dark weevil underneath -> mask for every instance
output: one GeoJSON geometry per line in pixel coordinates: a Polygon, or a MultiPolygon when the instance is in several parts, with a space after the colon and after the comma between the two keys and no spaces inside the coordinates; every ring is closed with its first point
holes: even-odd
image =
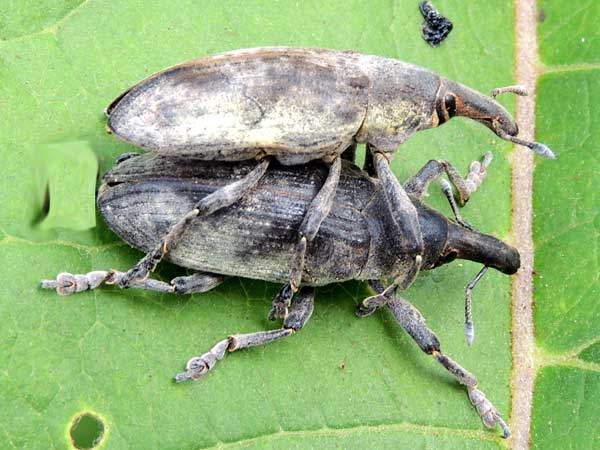
{"type": "MultiPolygon", "coordinates": [[[[388,293],[379,279],[409,276],[411,283],[419,269],[430,270],[457,259],[473,260],[508,274],[516,273],[520,263],[518,251],[499,240],[449,220],[445,216],[423,204],[421,200],[429,184],[445,172],[457,183],[457,171],[445,161],[432,160],[404,185],[418,214],[419,232],[424,245],[419,266],[415,267],[414,249],[407,254],[406,235],[397,234],[398,225],[405,217],[391,214],[381,182],[348,162],[344,162],[330,212],[324,220],[311,246],[307,249],[301,287],[278,329],[231,336],[218,342],[208,352],[189,360],[186,371],[176,376],[177,382],[203,378],[227,352],[268,343],[290,335],[304,327],[314,310],[314,286],[354,279],[367,280],[377,294],[359,303],[357,314],[364,317],[385,306],[425,353],[430,354],[467,388],[469,397],[486,427],[502,426],[504,438],[511,433],[497,410],[478,388],[475,376],[442,353],[439,341],[414,306],[393,291],[388,293]]],[[[199,271],[192,275],[175,278],[169,283],[150,278],[136,279],[129,286],[161,292],[183,294],[205,292],[217,286],[228,276],[240,276],[284,283],[288,280],[287,262],[294,256],[297,227],[328,174],[322,164],[312,163],[303,170],[276,165],[256,184],[251,193],[229,207],[202,218],[192,218],[167,256],[175,264],[199,271]]],[[[168,229],[200,199],[208,198],[225,186],[244,178],[253,168],[253,163],[206,162],[147,154],[123,159],[104,178],[98,194],[98,207],[110,227],[129,244],[143,251],[154,248],[168,229]]],[[[78,275],[62,273],[54,280],[45,280],[42,285],[64,295],[96,288],[103,284],[117,284],[125,273],[111,270],[78,275]]],[[[487,164],[474,163],[463,183],[472,185],[471,194],[482,181],[490,160],[486,157],[487,164]]]]}

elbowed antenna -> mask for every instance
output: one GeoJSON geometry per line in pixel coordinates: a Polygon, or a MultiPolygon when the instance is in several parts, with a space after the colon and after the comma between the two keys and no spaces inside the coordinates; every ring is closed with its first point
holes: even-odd
{"type": "Polygon", "coordinates": [[[545,157],[549,159],[556,159],[556,155],[554,153],[549,147],[544,144],[536,142],[531,142],[525,141],[513,136],[507,135],[499,131],[498,136],[505,140],[507,140],[520,145],[525,146],[529,148],[541,156],[545,157]]]}
{"type": "Polygon", "coordinates": [[[475,334],[475,330],[472,318],[472,291],[473,289],[485,274],[490,267],[484,266],[478,273],[467,285],[465,289],[465,316],[464,333],[466,342],[468,346],[471,346],[473,342],[475,334]]]}
{"type": "Polygon", "coordinates": [[[468,229],[453,222],[448,222],[448,236],[443,255],[451,255],[456,258],[469,260],[481,263],[485,266],[480,271],[467,285],[465,291],[465,319],[464,332],[467,345],[471,346],[474,339],[475,333],[472,317],[471,305],[472,301],[472,290],[485,274],[490,266],[506,274],[513,274],[520,268],[520,256],[517,249],[492,236],[468,229]]]}
{"type": "Polygon", "coordinates": [[[496,95],[509,92],[519,95],[528,95],[527,90],[522,86],[512,86],[494,89],[491,98],[460,84],[443,78],[436,99],[436,110],[439,125],[455,116],[461,116],[470,118],[481,123],[490,129],[500,138],[529,148],[541,156],[551,159],[556,159],[555,155],[549,147],[542,143],[525,141],[516,137],[519,131],[516,123],[503,106],[495,100],[496,95]]]}

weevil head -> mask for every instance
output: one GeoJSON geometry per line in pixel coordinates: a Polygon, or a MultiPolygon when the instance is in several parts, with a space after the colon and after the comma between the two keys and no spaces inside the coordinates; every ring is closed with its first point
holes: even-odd
{"type": "Polygon", "coordinates": [[[497,102],[494,98],[486,96],[476,91],[458,83],[445,79],[441,79],[440,86],[435,100],[434,123],[436,118],[438,126],[446,122],[456,116],[461,116],[470,118],[481,123],[490,129],[501,138],[505,140],[507,136],[516,137],[519,131],[515,121],[501,104],[497,102]]]}

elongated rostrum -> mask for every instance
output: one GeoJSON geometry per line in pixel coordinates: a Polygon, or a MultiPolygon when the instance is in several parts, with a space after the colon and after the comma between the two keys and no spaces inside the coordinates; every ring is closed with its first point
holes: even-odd
{"type": "MultiPolygon", "coordinates": [[[[332,200],[331,212],[325,217],[313,240],[314,244],[306,249],[300,289],[288,311],[284,313],[282,327],[274,330],[231,336],[218,342],[207,352],[189,360],[185,371],[175,376],[177,382],[204,377],[227,352],[267,343],[290,335],[304,327],[313,312],[314,287],[352,279],[367,280],[376,293],[359,304],[357,315],[364,317],[385,306],[425,353],[430,354],[466,387],[470,399],[486,427],[501,426],[504,438],[510,434],[509,428],[493,405],[478,388],[475,376],[444,354],[436,336],[426,325],[420,313],[394,290],[388,292],[380,280],[414,278],[416,251],[421,256],[420,269],[430,270],[459,258],[476,261],[507,274],[514,274],[520,265],[519,251],[499,240],[454,222],[420,201],[429,184],[447,172],[453,181],[461,180],[475,191],[485,174],[485,166],[475,163],[464,180],[448,162],[435,160],[427,163],[420,172],[403,185],[417,214],[419,238],[423,243],[422,250],[409,247],[407,234],[398,233],[399,226],[407,217],[389,210],[383,183],[347,161],[340,165],[340,180],[332,200]]],[[[169,283],[150,278],[132,280],[130,287],[180,294],[204,292],[217,286],[228,276],[240,276],[282,283],[288,282],[288,263],[295,255],[298,228],[327,179],[327,168],[323,163],[313,162],[300,169],[274,164],[254,186],[250,193],[231,205],[205,217],[191,217],[180,234],[178,244],[165,256],[177,265],[198,271],[193,275],[175,278],[169,283]]],[[[105,176],[98,194],[98,206],[105,220],[115,233],[135,248],[144,251],[153,249],[169,229],[199,201],[204,207],[229,186],[245,179],[255,168],[252,162],[237,163],[192,161],[186,158],[145,154],[124,159],[105,176]]],[[[42,282],[44,288],[55,288],[64,295],[96,288],[103,284],[117,284],[126,273],[113,270],[101,270],[79,275],[60,273],[56,279],[42,282]]]]}
{"type": "MultiPolygon", "coordinates": [[[[340,158],[352,159],[356,143],[368,144],[367,164],[370,173],[381,180],[387,206],[393,217],[401,216],[404,220],[395,222],[396,233],[405,236],[403,254],[411,257],[413,270],[392,281],[380,297],[411,283],[425,258],[425,245],[421,238],[418,211],[390,169],[389,162],[400,145],[418,131],[437,127],[457,116],[467,117],[486,126],[502,139],[527,146],[542,156],[554,158],[552,151],[545,145],[518,139],[518,125],[510,115],[495,99],[426,69],[394,59],[348,51],[281,47],[267,47],[234,51],[186,62],[154,74],[122,93],[106,109],[109,131],[124,141],[158,154],[205,160],[236,161],[255,161],[256,167],[207,208],[191,205],[191,209],[181,216],[140,262],[118,281],[120,285],[127,286],[135,279],[143,279],[177,243],[180,236],[192,217],[206,216],[237,201],[259,181],[274,158],[283,164],[303,164],[315,160],[325,161],[329,166],[328,176],[297,229],[294,255],[286,265],[288,281],[273,302],[272,319],[286,315],[293,295],[300,287],[308,250],[325,218],[331,211],[341,172],[340,158]]],[[[457,185],[460,207],[470,198],[470,192],[466,187],[457,185]]],[[[496,93],[508,91],[523,94],[522,89],[498,89],[496,93]]]]}

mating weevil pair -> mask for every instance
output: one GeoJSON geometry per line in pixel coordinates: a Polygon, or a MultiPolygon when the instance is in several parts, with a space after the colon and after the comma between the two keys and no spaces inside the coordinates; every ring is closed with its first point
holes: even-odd
{"type": "MultiPolygon", "coordinates": [[[[399,145],[419,130],[436,127],[455,116],[466,116],[485,124],[501,138],[527,146],[546,157],[554,156],[546,146],[517,139],[518,129],[512,117],[494,100],[427,70],[392,59],[328,50],[275,47],[236,51],[182,64],[153,75],[122,94],[107,109],[109,130],[121,139],[171,159],[149,159],[149,172],[156,176],[155,166],[185,178],[186,166],[202,167],[180,158],[227,161],[259,160],[244,175],[204,196],[200,192],[184,211],[163,200],[161,204],[177,220],[160,222],[161,237],[145,232],[142,241],[132,238],[133,224],[119,226],[108,212],[104,215],[119,235],[148,254],[126,274],[114,271],[75,276],[62,275],[58,281],[44,284],[66,292],[92,288],[106,281],[125,287],[134,286],[173,292],[197,292],[217,285],[224,275],[239,275],[287,283],[274,300],[270,318],[284,318],[282,330],[228,338],[201,357],[193,359],[178,380],[202,377],[226,351],[269,342],[302,327],[312,311],[312,290],[303,288],[292,307],[292,296],[303,286],[313,286],[351,278],[370,279],[393,278],[393,282],[385,288],[373,281],[377,294],[361,303],[361,313],[365,315],[386,304],[423,349],[433,354],[469,389],[470,395],[486,425],[502,424],[506,435],[509,431],[497,412],[474,386],[474,377],[439,353],[439,346],[424,344],[426,326],[420,317],[395,296],[396,290],[408,288],[420,271],[475,251],[484,264],[512,273],[518,268],[518,253],[512,248],[510,269],[497,262],[496,250],[509,248],[498,241],[489,248],[488,236],[477,234],[458,240],[465,245],[435,247],[440,242],[448,243],[449,233],[477,233],[454,224],[439,228],[440,221],[424,221],[417,199],[431,180],[446,172],[457,190],[461,207],[477,187],[480,174],[476,169],[464,180],[450,164],[433,161],[403,187],[391,172],[388,162],[399,145]],[[270,238],[252,250],[230,240],[230,233],[223,233],[223,246],[198,244],[207,233],[192,233],[194,226],[222,218],[241,203],[255,199],[259,190],[273,181],[267,171],[274,158],[284,165],[302,165],[316,159],[331,165],[320,189],[304,202],[299,222],[287,219],[269,229],[270,238]],[[336,234],[327,235],[327,222],[337,214],[336,197],[340,195],[343,158],[352,159],[356,143],[367,143],[366,172],[378,178],[379,205],[376,214],[369,215],[364,261],[356,262],[357,250],[336,234]],[[167,253],[173,262],[203,271],[201,275],[176,279],[171,285],[146,278],[167,253]],[[310,246],[320,236],[329,246],[310,246]],[[373,235],[384,221],[386,235],[373,235]],[[256,254],[256,264],[239,256],[256,254]],[[373,252],[371,244],[385,242],[373,252]],[[275,242],[278,235],[283,240],[280,248],[275,242]],[[221,250],[238,256],[220,255],[221,250]],[[337,247],[338,239],[347,246],[337,247]]],[[[146,159],[133,158],[112,171],[113,176],[130,163],[138,173],[130,180],[135,187],[144,178],[146,159]]],[[[292,183],[283,197],[271,197],[272,205],[263,202],[257,210],[286,205],[287,194],[301,185],[292,183]]],[[[304,177],[311,172],[289,171],[287,177],[304,177]]],[[[457,209],[448,186],[445,191],[456,214],[457,209]]],[[[116,188],[124,181],[117,179],[107,185],[116,188]]],[[[160,199],[159,189],[149,190],[160,199]]],[[[99,198],[111,189],[103,188],[99,198]]],[[[246,234],[253,227],[245,223],[246,234]]]]}
{"type": "MultiPolygon", "coordinates": [[[[259,159],[259,164],[247,177],[192,209],[143,260],[127,273],[119,285],[126,287],[132,279],[145,277],[172,247],[192,217],[205,216],[238,200],[263,176],[272,157],[284,164],[303,164],[312,160],[321,159],[331,164],[329,174],[319,193],[315,197],[298,231],[298,241],[291,264],[289,280],[275,300],[271,317],[285,317],[293,294],[300,287],[306,250],[331,208],[331,203],[339,180],[341,155],[357,143],[367,143],[369,169],[382,181],[390,209],[403,217],[397,228],[406,238],[405,254],[415,253],[415,260],[407,263],[412,269],[403,271],[386,290],[385,294],[410,285],[418,273],[423,245],[418,229],[417,212],[389,167],[389,161],[400,144],[420,130],[437,127],[455,116],[466,116],[482,123],[503,139],[526,145],[544,156],[554,157],[550,149],[541,144],[524,142],[517,138],[518,126],[503,107],[494,100],[425,69],[393,59],[331,50],[276,47],[235,51],[185,63],[155,74],[123,93],[107,109],[109,130],[121,139],[159,154],[185,156],[197,159],[232,161],[259,159]]],[[[469,187],[456,176],[454,181],[461,205],[470,199],[469,187]]]]}

